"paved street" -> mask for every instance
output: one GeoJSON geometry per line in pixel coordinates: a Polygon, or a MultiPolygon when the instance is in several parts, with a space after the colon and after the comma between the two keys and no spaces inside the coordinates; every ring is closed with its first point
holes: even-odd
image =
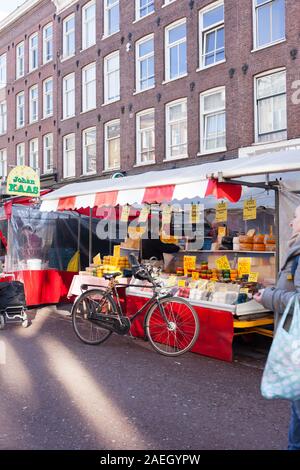
{"type": "Polygon", "coordinates": [[[72,331],[71,322],[65,311],[45,308],[33,313],[33,324],[27,329],[18,326],[10,327],[0,333],[0,347],[6,349],[6,365],[0,365],[1,382],[0,421],[0,449],[236,449],[285,449],[289,413],[288,404],[281,401],[267,401],[261,398],[259,390],[264,354],[257,351],[249,355],[242,347],[237,351],[235,362],[229,364],[190,353],[179,358],[166,358],[153,351],[147,343],[127,337],[112,336],[103,346],[90,347],[79,342],[72,331]]]}

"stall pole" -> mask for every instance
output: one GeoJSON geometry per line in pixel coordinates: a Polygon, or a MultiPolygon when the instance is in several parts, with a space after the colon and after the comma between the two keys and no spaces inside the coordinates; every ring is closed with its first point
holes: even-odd
{"type": "Polygon", "coordinates": [[[90,207],[89,224],[89,264],[93,263],[92,262],[92,210],[94,210],[90,207]]]}
{"type": "MultiPolygon", "coordinates": [[[[79,214],[78,223],[78,229],[77,246],[77,250],[80,254],[80,246],[81,230],[81,215],[79,212],[78,216],[79,214]]],[[[79,271],[81,270],[81,266],[80,259],[79,257],[79,271]]]]}
{"type": "Polygon", "coordinates": [[[279,191],[278,187],[274,187],[275,195],[275,236],[277,241],[276,246],[277,244],[276,261],[276,274],[277,278],[278,278],[280,267],[280,237],[279,239],[280,233],[280,229],[279,225],[280,221],[279,206],[280,200],[279,195],[279,191]]]}

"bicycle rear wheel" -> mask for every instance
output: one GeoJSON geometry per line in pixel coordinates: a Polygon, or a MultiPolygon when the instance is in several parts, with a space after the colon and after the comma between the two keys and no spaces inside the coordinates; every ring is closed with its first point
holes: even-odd
{"type": "Polygon", "coordinates": [[[89,290],[80,295],[75,302],[72,308],[72,322],[74,330],[78,338],[86,344],[95,345],[102,343],[109,338],[113,331],[108,330],[97,324],[97,315],[113,314],[118,310],[112,297],[105,292],[99,289],[92,289],[94,290],[89,290]]]}
{"type": "Polygon", "coordinates": [[[173,297],[160,300],[161,309],[163,309],[166,321],[161,312],[158,304],[153,305],[147,314],[145,326],[147,336],[154,349],[160,353],[167,356],[178,356],[190,350],[194,344],[198,336],[200,327],[198,316],[192,306],[187,302],[180,298],[173,297]]]}

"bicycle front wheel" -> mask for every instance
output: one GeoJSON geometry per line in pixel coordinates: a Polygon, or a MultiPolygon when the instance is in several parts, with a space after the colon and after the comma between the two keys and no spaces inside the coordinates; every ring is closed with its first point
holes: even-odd
{"type": "Polygon", "coordinates": [[[198,316],[192,306],[186,301],[180,298],[166,298],[159,301],[160,307],[157,303],[151,307],[147,315],[145,326],[147,336],[154,349],[160,353],[167,356],[178,356],[190,350],[198,337],[200,328],[198,316]]]}
{"type": "Polygon", "coordinates": [[[109,338],[112,333],[110,330],[104,328],[97,323],[97,316],[106,314],[110,315],[114,314],[117,310],[115,303],[112,297],[99,289],[95,289],[91,290],[88,290],[79,296],[75,302],[72,309],[72,321],[74,330],[78,338],[86,344],[95,345],[102,343],[109,338]]]}

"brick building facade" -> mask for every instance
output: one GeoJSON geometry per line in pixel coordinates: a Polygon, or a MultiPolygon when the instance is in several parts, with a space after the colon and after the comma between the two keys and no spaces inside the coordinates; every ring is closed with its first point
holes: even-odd
{"type": "Polygon", "coordinates": [[[60,184],[79,179],[108,177],[120,170],[129,174],[196,164],[285,148],[300,146],[300,109],[299,102],[300,58],[298,52],[300,37],[300,6],[293,0],[137,0],[29,0],[0,24],[0,159],[2,175],[22,161],[39,169],[44,186],[52,186],[56,180],[60,184]],[[44,83],[52,77],[52,92],[46,93],[44,83]],[[23,59],[24,73],[19,74],[23,59]],[[5,109],[6,104],[6,126],[4,122],[5,109]]]}

